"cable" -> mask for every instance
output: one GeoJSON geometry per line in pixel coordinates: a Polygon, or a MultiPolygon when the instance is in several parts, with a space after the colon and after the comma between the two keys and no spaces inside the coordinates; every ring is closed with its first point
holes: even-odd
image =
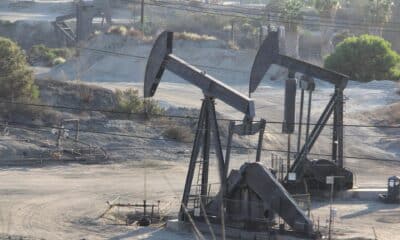
{"type": "Polygon", "coordinates": [[[90,48],[84,47],[75,47],[82,50],[86,50],[91,51],[103,53],[113,55],[119,56],[130,57],[139,59],[143,59],[143,60],[147,59],[147,57],[138,55],[129,54],[117,52],[110,51],[99,49],[90,48]]]}
{"type": "MultiPolygon", "coordinates": [[[[135,135],[116,133],[96,131],[80,130],[80,132],[85,133],[97,134],[113,136],[132,138],[151,140],[155,141],[174,142],[184,144],[193,144],[192,141],[183,142],[185,141],[179,141],[174,139],[149,137],[140,135],[135,135]]],[[[16,126],[26,126],[31,127],[35,132],[39,127],[43,128],[54,129],[59,129],[72,131],[75,129],[62,128],[55,126],[46,126],[34,124],[30,124],[14,122],[7,122],[7,127],[16,126]]],[[[391,162],[400,163],[400,160],[392,159],[376,158],[366,157],[344,156],[345,159],[352,159],[365,160],[376,161],[391,162]]],[[[297,154],[297,152],[275,149],[271,149],[262,148],[261,151],[284,153],[297,154]]],[[[257,150],[257,147],[250,147],[232,146],[232,149],[253,150],[257,150]]],[[[326,157],[331,157],[331,155],[329,154],[314,153],[310,153],[307,155],[326,157]]],[[[222,145],[223,148],[227,146],[222,145]]],[[[31,128],[27,130],[32,130],[31,128]]]]}
{"type": "MultiPolygon", "coordinates": [[[[89,48],[83,47],[77,47],[77,48],[90,51],[97,52],[114,56],[120,56],[134,58],[142,60],[147,60],[148,58],[144,56],[129,54],[122,53],[118,52],[109,51],[98,49],[89,48]]],[[[199,64],[192,64],[193,66],[200,67],[217,70],[233,72],[241,73],[245,74],[249,74],[249,72],[235,69],[220,67],[211,66],[199,64]]]]}
{"type": "MultiPolygon", "coordinates": [[[[189,7],[192,9],[174,7],[167,5],[159,4],[166,2],[158,1],[154,3],[144,3],[147,5],[168,8],[177,10],[193,12],[224,16],[231,17],[235,17],[256,20],[267,17],[263,14],[255,14],[253,13],[250,17],[249,13],[236,12],[234,13],[242,14],[245,16],[224,13],[221,11],[205,11],[205,8],[185,5],[181,5],[177,4],[176,5],[185,7],[189,7]],[[253,17],[257,15],[259,17],[253,17]]],[[[351,23],[342,23],[342,25],[338,25],[337,23],[333,24],[321,24],[321,21],[309,21],[307,24],[307,20],[297,21],[289,21],[285,18],[280,16],[272,16],[270,20],[273,22],[277,22],[290,24],[294,24],[314,26],[319,26],[335,28],[342,28],[349,29],[348,26],[357,26],[360,28],[364,28],[368,31],[372,25],[367,25],[351,23]]],[[[399,30],[386,28],[384,26],[379,28],[383,29],[388,32],[400,32],[399,30]]],[[[372,26],[375,27],[380,27],[378,26],[372,26]]]]}
{"type": "MultiPolygon", "coordinates": [[[[20,102],[14,102],[8,101],[2,100],[4,101],[0,101],[0,104],[7,104],[18,105],[38,107],[48,108],[65,109],[78,111],[99,112],[115,114],[122,114],[134,116],[139,116],[143,117],[145,113],[132,113],[121,111],[107,110],[103,109],[83,108],[72,107],[56,105],[50,105],[30,103],[20,102]]],[[[399,126],[387,125],[371,125],[349,124],[344,124],[343,127],[371,128],[379,128],[400,129],[400,124],[399,126]]],[[[184,116],[176,115],[154,114],[148,114],[149,117],[173,118],[188,119],[193,119],[197,120],[199,118],[196,116],[184,116]]],[[[219,118],[216,120],[223,121],[239,121],[237,122],[244,121],[241,119],[237,119],[219,118]]],[[[283,121],[267,121],[266,124],[283,124],[283,121]]],[[[332,124],[328,124],[328,123],[323,126],[328,126],[332,127],[336,125],[332,124]]],[[[315,123],[310,123],[310,125],[316,126],[321,124],[315,123]]],[[[257,123],[261,121],[251,121],[254,123],[257,123]]],[[[300,123],[296,122],[293,124],[297,125],[300,123]]],[[[308,123],[303,123],[301,124],[305,125],[308,123]]]]}
{"type": "MultiPolygon", "coordinates": [[[[269,13],[284,14],[285,12],[281,10],[279,11],[273,9],[269,9],[267,5],[262,9],[261,9],[257,7],[253,7],[249,6],[245,7],[234,5],[227,6],[216,3],[211,3],[203,4],[199,2],[203,6],[194,6],[190,5],[190,1],[185,0],[181,1],[169,2],[156,0],[155,2],[170,4],[177,4],[182,6],[195,7],[199,7],[209,9],[208,5],[209,6],[215,6],[221,9],[225,8],[226,9],[235,9],[247,11],[250,16],[252,11],[258,11],[257,15],[261,15],[265,16],[265,13],[269,13]],[[182,4],[179,2],[185,2],[188,4],[182,4]]],[[[364,20],[363,26],[364,25],[370,27],[380,27],[382,26],[372,24],[376,24],[372,21],[369,22],[364,20]]],[[[330,23],[332,22],[332,18],[331,18],[326,15],[322,15],[327,17],[323,17],[322,18],[320,14],[318,17],[319,18],[319,22],[321,22],[321,19],[330,23]]],[[[341,22],[344,24],[348,25],[352,25],[352,23],[359,24],[361,23],[358,21],[348,21],[347,19],[347,22],[341,22]]],[[[386,24],[393,24],[400,25],[400,22],[387,21],[383,23],[386,24]]],[[[303,17],[296,17],[291,19],[295,19],[299,21],[304,21],[303,17]]],[[[240,13],[244,13],[242,12],[237,12],[240,13]]],[[[308,16],[311,17],[315,17],[313,16],[308,16]]],[[[217,10],[219,9],[214,9],[217,10]]]]}
{"type": "MultiPolygon", "coordinates": [[[[269,13],[275,13],[279,15],[277,16],[270,16],[275,18],[284,20],[287,18],[279,16],[286,13],[283,11],[276,11],[272,9],[266,9],[262,10],[255,8],[249,8],[236,6],[230,7],[225,6],[211,3],[206,5],[200,6],[194,6],[177,2],[172,3],[164,1],[152,1],[155,3],[167,4],[168,6],[172,4],[176,5],[190,8],[194,8],[206,10],[222,11],[229,12],[223,9],[233,8],[236,9],[243,10],[246,12],[240,11],[230,11],[233,13],[243,14],[246,15],[263,17],[263,18],[267,17],[269,13]],[[210,8],[206,6],[209,5],[220,6],[220,9],[210,8]],[[257,11],[258,9],[258,13],[251,12],[253,11],[257,11]]],[[[353,25],[367,27],[382,27],[377,25],[372,25],[375,23],[371,22],[362,23],[354,21],[342,22],[340,23],[346,26],[353,25]]],[[[295,17],[290,20],[284,23],[298,23],[298,24],[307,22],[301,17],[295,17]]],[[[332,18],[323,18],[319,17],[318,22],[322,22],[325,21],[332,26],[332,18]],[[323,19],[323,21],[320,20],[323,19]]],[[[389,21],[384,24],[400,24],[400,22],[391,22],[389,21]]],[[[314,25],[316,21],[309,20],[314,25]]],[[[337,22],[335,22],[335,26],[337,26],[337,22]]],[[[187,0],[183,2],[188,2],[187,0]]],[[[312,17],[314,16],[309,16],[312,17]]]]}

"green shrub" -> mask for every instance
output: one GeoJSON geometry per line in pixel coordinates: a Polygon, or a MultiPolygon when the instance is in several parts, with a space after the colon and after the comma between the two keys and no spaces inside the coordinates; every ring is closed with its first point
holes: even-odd
{"type": "Polygon", "coordinates": [[[188,32],[184,31],[179,33],[179,32],[174,34],[174,38],[176,39],[180,39],[194,41],[212,41],[217,40],[217,38],[213,36],[197,34],[197,33],[188,32]]]}
{"type": "Polygon", "coordinates": [[[0,37],[0,86],[1,84],[0,93],[0,97],[3,98],[9,99],[12,101],[23,98],[34,99],[38,97],[38,90],[34,83],[34,79],[33,72],[29,69],[27,64],[26,57],[23,52],[18,45],[9,39],[4,38],[0,37]]]}
{"type": "Polygon", "coordinates": [[[65,60],[70,58],[75,54],[75,50],[67,48],[49,48],[42,44],[38,45],[34,45],[30,50],[28,56],[28,60],[31,65],[42,65],[51,67],[52,66],[66,62],[65,61],[65,60]]]}
{"type": "Polygon", "coordinates": [[[58,57],[56,58],[52,61],[52,65],[54,66],[65,63],[67,61],[62,57],[58,57]]]}
{"type": "Polygon", "coordinates": [[[128,29],[124,26],[111,26],[107,31],[107,33],[112,34],[123,36],[126,36],[128,32],[128,29]]]}
{"type": "Polygon", "coordinates": [[[142,38],[144,37],[144,33],[140,30],[134,28],[130,28],[128,32],[128,35],[132,37],[138,38],[142,38]]]}
{"type": "Polygon", "coordinates": [[[228,48],[234,50],[239,50],[240,49],[238,45],[232,41],[228,41],[228,48]]]}
{"type": "Polygon", "coordinates": [[[353,80],[363,82],[367,82],[373,80],[398,80],[400,77],[400,72],[398,66],[400,62],[400,56],[395,51],[391,49],[391,44],[382,38],[377,36],[367,35],[362,35],[358,37],[351,37],[338,44],[334,52],[325,59],[324,67],[340,72],[349,76],[353,80]]]}
{"type": "Polygon", "coordinates": [[[129,114],[134,114],[141,113],[146,114],[150,116],[152,115],[156,115],[164,113],[164,109],[159,106],[158,102],[152,99],[143,99],[139,97],[139,93],[137,89],[130,88],[123,91],[120,90],[116,90],[115,94],[117,102],[117,111],[129,114]]]}

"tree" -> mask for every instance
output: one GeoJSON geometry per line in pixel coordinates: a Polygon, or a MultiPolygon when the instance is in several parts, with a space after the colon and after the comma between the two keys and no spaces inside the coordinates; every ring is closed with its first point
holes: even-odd
{"type": "Polygon", "coordinates": [[[373,80],[396,80],[400,79],[400,71],[398,68],[400,61],[400,56],[395,51],[391,49],[391,44],[387,41],[380,37],[371,35],[362,35],[358,37],[352,37],[345,39],[342,43],[338,44],[334,52],[325,59],[325,67],[342,73],[350,76],[351,79],[362,82],[367,82],[373,80]]]}
{"type": "Polygon", "coordinates": [[[368,24],[369,26],[370,24],[369,30],[370,34],[375,34],[381,36],[382,36],[383,28],[386,23],[390,20],[392,13],[392,9],[395,4],[393,0],[369,0],[369,2],[367,6],[366,7],[366,20],[368,24]]]}
{"type": "Polygon", "coordinates": [[[14,101],[15,99],[26,98],[32,99],[38,97],[38,92],[37,88],[34,84],[33,72],[29,69],[27,63],[25,55],[17,44],[8,39],[0,37],[0,82],[1,86],[0,91],[0,98],[7,99],[14,101]]]}
{"type": "Polygon", "coordinates": [[[326,26],[322,26],[321,33],[322,44],[321,53],[322,57],[324,57],[332,52],[333,48],[333,46],[331,40],[331,35],[332,37],[334,31],[333,27],[327,27],[330,26],[334,26],[334,20],[336,16],[337,11],[340,7],[340,1],[338,0],[315,0],[314,5],[315,9],[319,12],[321,20],[321,22],[327,23],[326,26]]]}
{"type": "Polygon", "coordinates": [[[299,39],[298,26],[301,20],[301,10],[304,5],[304,1],[300,0],[285,0],[283,4],[283,16],[285,28],[285,33],[286,55],[298,58],[299,56],[299,39]]]}

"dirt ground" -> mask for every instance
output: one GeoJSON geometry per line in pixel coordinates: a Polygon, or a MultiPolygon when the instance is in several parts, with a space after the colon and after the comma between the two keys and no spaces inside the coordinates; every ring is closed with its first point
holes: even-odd
{"type": "MultiPolygon", "coordinates": [[[[6,168],[0,170],[0,239],[21,239],[72,239],[194,239],[190,234],[172,232],[163,228],[141,228],[113,224],[99,217],[107,208],[106,202],[118,198],[120,202],[140,203],[144,198],[155,201],[162,200],[161,206],[167,215],[176,216],[187,170],[188,156],[178,158],[176,152],[170,154],[166,162],[165,152],[157,152],[161,148],[171,147],[161,141],[148,146],[155,150],[152,154],[136,150],[128,151],[135,155],[145,156],[140,161],[128,157],[127,153],[116,150],[112,154],[128,158],[124,162],[96,165],[83,165],[77,164],[36,167],[6,168]]],[[[374,229],[378,239],[400,240],[398,232],[400,228],[400,205],[387,205],[377,202],[342,201],[338,200],[333,203],[337,213],[334,226],[335,239],[355,239],[359,237],[374,239],[374,229]]],[[[352,85],[345,91],[346,103],[345,124],[372,124],[380,114],[372,117],[363,113],[399,100],[392,83],[385,83],[378,85],[371,84],[364,86],[352,85]]],[[[388,142],[387,133],[374,128],[363,129],[357,128],[345,128],[345,154],[349,156],[396,159],[400,156],[398,143],[388,142]]],[[[345,165],[356,173],[356,186],[365,187],[385,187],[387,177],[400,174],[400,164],[361,160],[347,158],[345,165]]],[[[155,98],[164,106],[177,106],[195,108],[200,107],[202,95],[199,89],[175,81],[176,77],[169,75],[174,83],[162,82],[155,98]]],[[[106,61],[102,61],[85,74],[94,76],[91,81],[114,79],[132,82],[141,80],[145,62],[140,63],[124,60],[124,65],[111,57],[106,61]],[[120,76],[115,74],[124,69],[130,69],[134,73],[120,76]]],[[[263,117],[270,121],[282,121],[283,88],[277,84],[262,85],[253,96],[257,105],[257,118],[263,117]]],[[[0,2],[1,20],[27,20],[52,21],[55,17],[70,12],[68,8],[61,9],[53,0],[43,8],[9,10],[8,1],[0,2]],[[45,11],[52,14],[41,14],[45,11]]],[[[214,58],[220,62],[208,62],[209,52],[197,50],[202,53],[195,55],[188,51],[193,63],[226,67],[239,67],[241,71],[247,71],[246,65],[242,63],[251,64],[255,53],[234,54],[222,49],[214,58]]],[[[268,149],[286,149],[286,136],[282,135],[280,125],[269,124],[266,131],[264,147],[268,149]]],[[[327,86],[314,92],[314,123],[332,94],[327,86]]],[[[312,211],[313,220],[320,222],[321,228],[325,227],[329,212],[329,203],[314,201],[312,211]]],[[[312,153],[328,154],[331,146],[330,134],[332,129],[326,128],[312,153]]],[[[210,72],[224,81],[237,83],[250,76],[246,73],[210,72]]],[[[110,144],[114,147],[127,143],[121,138],[101,137],[94,135],[82,135],[87,139],[94,138],[102,146],[110,144]]],[[[243,119],[243,115],[217,100],[217,110],[229,118],[243,119]]],[[[243,153],[232,157],[232,167],[239,167],[244,161],[254,161],[254,153],[243,153]]],[[[145,56],[150,49],[150,45],[134,50],[123,45],[109,51],[126,52],[145,56]]],[[[95,83],[111,89],[118,88],[136,87],[142,90],[142,83],[100,83],[95,83]]],[[[244,93],[248,91],[246,82],[240,82],[235,88],[244,93]]],[[[142,134],[147,130],[137,123],[132,129],[142,134]]],[[[270,158],[270,152],[265,152],[261,160],[266,163],[270,158]]],[[[247,140],[255,142],[256,136],[247,140]]],[[[391,134],[398,136],[398,129],[391,134]]],[[[294,140],[292,148],[296,149],[294,140]]],[[[141,142],[135,144],[147,144],[141,142]]]]}
{"type": "MultiPolygon", "coordinates": [[[[188,234],[172,232],[166,229],[146,228],[140,228],[109,224],[106,220],[97,218],[107,209],[106,201],[121,197],[118,201],[134,203],[141,202],[144,197],[143,193],[145,172],[143,167],[146,163],[147,189],[147,199],[152,200],[161,200],[164,210],[172,216],[176,214],[186,172],[186,163],[175,163],[149,160],[145,162],[104,165],[71,165],[54,167],[2,169],[0,173],[0,231],[6,234],[29,237],[35,239],[194,239],[188,234]]],[[[378,202],[343,202],[339,201],[334,203],[334,208],[338,210],[335,225],[335,236],[339,238],[348,239],[352,237],[371,237],[373,232],[372,227],[374,227],[379,239],[400,239],[397,233],[400,222],[400,205],[385,205],[378,202]]],[[[319,219],[321,227],[325,226],[330,206],[325,202],[315,202],[312,212],[313,219],[319,219]]]]}

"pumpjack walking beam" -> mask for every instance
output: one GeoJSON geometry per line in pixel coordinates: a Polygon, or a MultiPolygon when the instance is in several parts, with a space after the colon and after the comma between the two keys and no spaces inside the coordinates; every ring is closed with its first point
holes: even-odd
{"type": "MultiPolygon", "coordinates": [[[[330,101],[314,128],[311,132],[302,148],[296,156],[296,159],[291,167],[290,172],[296,171],[297,175],[297,179],[301,178],[302,171],[301,170],[308,153],[312,148],[327,122],[332,114],[334,115],[334,120],[332,146],[332,158],[336,163],[338,167],[343,167],[343,92],[348,82],[348,76],[290,57],[280,53],[279,40],[279,28],[275,31],[270,31],[267,37],[261,46],[258,52],[253,65],[250,78],[249,91],[250,94],[256,90],[269,68],[274,64],[287,68],[289,72],[300,73],[307,77],[315,78],[332,83],[335,87],[335,91],[330,101]]],[[[291,111],[296,111],[293,106],[291,111]]]]}
{"type": "Polygon", "coordinates": [[[185,220],[185,208],[188,204],[196,165],[201,146],[203,149],[203,162],[201,188],[200,192],[203,196],[207,196],[209,153],[211,144],[215,147],[217,158],[222,192],[224,192],[228,164],[224,160],[216,116],[215,105],[215,100],[218,99],[233,107],[245,115],[242,127],[243,131],[251,131],[252,120],[255,115],[254,101],[250,98],[244,95],[186,62],[173,54],[172,55],[173,32],[163,32],[157,39],[150,54],[146,68],[144,87],[144,97],[152,97],[155,93],[165,70],[169,70],[192,84],[198,87],[203,91],[204,97],[200,112],[199,119],[188,170],[182,201],[182,205],[179,216],[180,220],[185,220]]]}

